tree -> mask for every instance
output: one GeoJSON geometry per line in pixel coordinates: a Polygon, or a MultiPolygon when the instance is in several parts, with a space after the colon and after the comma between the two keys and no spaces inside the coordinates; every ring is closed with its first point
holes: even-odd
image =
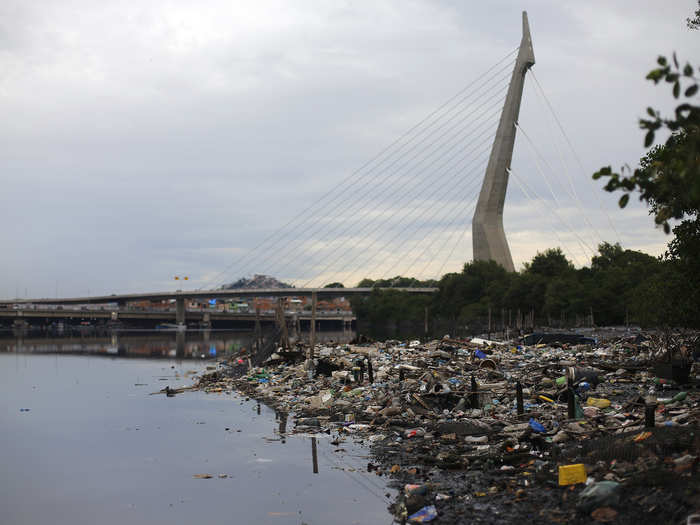
{"type": "MultiPolygon", "coordinates": [[[[700,109],[697,104],[698,82],[694,68],[687,62],[682,69],[674,53],[672,63],[662,56],[657,59],[657,67],[648,73],[647,79],[657,84],[663,81],[670,84],[674,99],[681,99],[672,116],[666,117],[651,107],[647,108],[647,118],[640,119],[640,128],[646,131],[644,142],[646,148],[651,148],[640,161],[638,169],[623,168],[620,173],[613,172],[610,166],[602,168],[593,175],[594,179],[609,177],[604,189],[611,192],[622,190],[623,194],[619,201],[620,207],[625,207],[632,193],[639,193],[639,199],[646,202],[658,225],[662,225],[666,234],[671,231],[669,220],[674,219],[682,221],[673,228],[674,238],[669,244],[663,263],[655,272],[645,277],[635,274],[633,278],[643,281],[626,299],[633,298],[632,305],[644,324],[696,326],[700,325],[700,308],[697,303],[700,286],[700,109]],[[665,143],[651,147],[658,132],[669,132],[665,143]]],[[[688,27],[696,30],[700,24],[700,8],[694,20],[688,19],[688,27]]],[[[608,293],[615,290],[609,285],[602,288],[608,293]]],[[[597,264],[605,264],[605,256],[597,264]]]]}
{"type": "Polygon", "coordinates": [[[338,282],[334,282],[325,285],[324,288],[344,288],[344,286],[342,283],[338,282]]]}
{"type": "Polygon", "coordinates": [[[699,4],[699,8],[695,11],[694,16],[693,18],[687,18],[686,20],[688,28],[691,29],[695,30],[700,29],[700,1],[697,3],[699,4]]]}
{"type": "Polygon", "coordinates": [[[525,271],[534,274],[540,275],[544,277],[552,277],[559,276],[574,269],[573,265],[566,257],[559,247],[554,249],[549,249],[542,253],[538,252],[531,262],[525,264],[525,271]]]}
{"type": "Polygon", "coordinates": [[[648,118],[640,119],[640,128],[646,130],[644,146],[650,148],[658,131],[671,132],[666,142],[651,149],[640,161],[639,167],[632,172],[627,168],[623,168],[620,173],[614,172],[610,166],[604,167],[593,175],[594,179],[610,177],[604,189],[611,192],[620,190],[624,192],[619,201],[620,207],[625,208],[631,193],[638,192],[640,200],[646,201],[654,214],[656,223],[663,226],[665,232],[670,233],[669,220],[697,217],[700,206],[700,106],[692,104],[698,91],[698,84],[693,67],[688,63],[681,69],[674,53],[672,64],[663,55],[657,59],[658,67],[649,72],[646,78],[657,84],[662,81],[672,84],[672,96],[678,100],[682,93],[686,100],[677,106],[673,116],[665,117],[651,107],[647,108],[648,118]]]}

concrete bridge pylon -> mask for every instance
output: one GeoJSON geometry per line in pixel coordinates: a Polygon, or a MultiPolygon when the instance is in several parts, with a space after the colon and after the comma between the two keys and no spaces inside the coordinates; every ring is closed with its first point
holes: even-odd
{"type": "Polygon", "coordinates": [[[508,91],[492,148],[472,222],[473,260],[494,260],[509,271],[514,271],[514,265],[503,227],[503,212],[516,131],[515,125],[518,119],[526,71],[535,63],[534,53],[530,33],[527,12],[522,13],[522,37],[508,91]]]}

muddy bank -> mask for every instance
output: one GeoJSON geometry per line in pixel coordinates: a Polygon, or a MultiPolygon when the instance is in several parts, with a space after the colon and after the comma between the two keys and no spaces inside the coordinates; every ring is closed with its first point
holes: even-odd
{"type": "Polygon", "coordinates": [[[455,340],[447,338],[429,343],[389,341],[379,344],[316,347],[312,362],[302,347],[292,352],[278,351],[259,367],[249,367],[246,356],[221,364],[217,370],[200,378],[199,388],[211,392],[236,390],[295,417],[294,432],[331,433],[339,444],[346,439],[358,440],[370,448],[374,457],[366,468],[400,491],[390,510],[398,522],[475,523],[511,523],[524,518],[534,523],[631,523],[645,517],[656,523],[681,523],[700,507],[698,474],[700,395],[693,355],[698,338],[691,333],[664,340],[638,333],[604,340],[558,342],[556,337],[529,346],[517,341],[455,340]]]}

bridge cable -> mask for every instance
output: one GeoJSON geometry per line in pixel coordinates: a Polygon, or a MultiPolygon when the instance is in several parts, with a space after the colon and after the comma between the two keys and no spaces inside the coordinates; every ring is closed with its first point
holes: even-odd
{"type": "MultiPolygon", "coordinates": [[[[539,173],[544,180],[557,206],[563,209],[552,187],[546,174],[541,167],[538,160],[539,154],[531,140],[519,124],[516,122],[514,125],[522,134],[526,139],[526,141],[535,155],[535,165],[539,173]]],[[[574,230],[568,221],[564,222],[570,230],[575,233],[576,236],[579,240],[593,256],[596,252],[590,248],[587,244],[574,230]]]]}
{"type": "MultiPolygon", "coordinates": [[[[439,151],[444,146],[438,144],[438,141],[447,135],[447,133],[453,131],[460,122],[464,122],[465,119],[462,119],[430,143],[417,154],[416,154],[392,172],[390,177],[383,182],[385,183],[395,175],[400,173],[400,168],[402,168],[409,164],[411,160],[416,159],[419,155],[421,153],[437,144],[438,146],[418,163],[413,165],[412,169],[416,169],[416,166],[428,159],[439,151]]],[[[378,199],[376,197],[365,201],[362,200],[364,197],[373,192],[380,195],[384,192],[389,192],[393,191],[393,187],[389,186],[383,190],[377,192],[375,187],[369,186],[364,193],[359,196],[355,197],[356,202],[364,203],[358,209],[353,211],[356,215],[361,210],[367,208],[372,203],[378,199]]],[[[274,253],[270,253],[261,260],[262,265],[274,256],[279,256],[279,251],[275,251],[274,253]]],[[[310,238],[323,229],[323,225],[310,232],[307,232],[310,238]]],[[[505,91],[505,87],[504,89],[493,94],[485,102],[489,102],[494,98],[502,91],[505,91]]],[[[465,126],[457,131],[456,137],[459,137],[459,134],[464,132],[464,130],[468,128],[465,126]]],[[[286,248],[294,239],[289,239],[283,246],[286,248]]],[[[481,118],[488,110],[481,112],[477,118],[481,118]]],[[[441,130],[444,124],[432,132],[428,137],[432,135],[435,131],[441,130]]],[[[400,158],[390,166],[393,167],[402,158],[400,158]]],[[[408,180],[412,181],[417,179],[417,175],[408,180]]],[[[477,108],[483,107],[485,103],[481,103],[477,108]]],[[[453,115],[445,124],[454,119],[453,115]]],[[[465,110],[461,110],[458,114],[460,114],[465,110]]],[[[500,99],[496,104],[500,104],[500,99]]],[[[351,206],[355,204],[354,201],[351,206]]]]}
{"type": "MultiPolygon", "coordinates": [[[[469,211],[476,203],[476,198],[469,200],[456,201],[448,214],[452,216],[452,220],[445,226],[449,229],[459,220],[465,217],[465,213],[469,211]],[[459,204],[463,204],[460,210],[460,213],[452,213],[459,204]]],[[[408,267],[405,272],[407,276],[413,268],[426,254],[438,240],[439,236],[435,236],[430,243],[425,246],[423,250],[414,258],[412,263],[408,267]]],[[[464,195],[465,197],[469,195],[475,195],[475,190],[478,189],[481,179],[477,177],[474,184],[470,185],[464,195]]],[[[418,246],[425,242],[429,234],[433,233],[440,225],[436,225],[433,229],[427,232],[416,245],[418,246]]],[[[416,277],[425,275],[425,272],[433,261],[429,261],[416,275],[416,277]]],[[[445,241],[437,252],[433,252],[438,254],[442,252],[448,241],[445,241]]],[[[454,232],[449,234],[447,240],[451,239],[454,232]]],[[[483,167],[486,162],[480,166],[483,167]]]]}
{"type": "MultiPolygon", "coordinates": [[[[536,192],[529,187],[524,180],[520,177],[511,169],[509,172],[520,188],[522,192],[543,217],[547,216],[552,228],[552,231],[560,243],[562,248],[569,253],[569,255],[575,263],[580,265],[580,261],[573,251],[570,250],[559,235],[554,222],[552,219],[552,214],[561,221],[558,215],[554,209],[550,207],[546,207],[551,211],[551,215],[548,216],[543,212],[538,204],[536,199],[531,196],[532,193],[541,200],[539,201],[543,201],[536,192]]],[[[579,241],[585,260],[588,256],[579,241]]]]}
{"type": "Polygon", "coordinates": [[[232,262],[222,271],[216,274],[214,278],[209,279],[204,283],[207,285],[218,280],[235,265],[246,259],[250,253],[257,251],[266,245],[286,229],[303,217],[308,218],[307,213],[316,207],[316,202],[324,199],[337,190],[338,186],[346,183],[350,181],[363,170],[379,159],[394,147],[437,114],[457,99],[476,83],[485,75],[497,68],[503,62],[512,56],[520,48],[516,48],[510,52],[473,81],[468,84],[457,93],[433,111],[370,159],[342,180],[335,186],[320,197],[317,201],[305,208],[280,228],[268,236],[254,247],[251,251],[237,258],[232,262]]]}
{"type": "MultiPolygon", "coordinates": [[[[476,138],[466,144],[468,145],[472,144],[477,140],[489,133],[489,136],[482,140],[465,155],[456,163],[464,162],[472,154],[477,151],[484,142],[492,138],[493,126],[491,126],[478,134],[476,138]]],[[[415,200],[416,197],[411,197],[411,190],[420,190],[419,195],[423,195],[424,189],[422,185],[419,185],[401,194],[398,198],[394,198],[391,206],[395,207],[405,201],[415,200]]],[[[456,153],[451,156],[437,168],[433,165],[427,167],[422,171],[424,172],[430,169],[433,171],[449,166],[449,163],[460,153],[459,149],[456,153]]],[[[423,182],[430,187],[439,188],[436,184],[436,180],[427,180],[423,182]]],[[[373,225],[370,223],[365,223],[360,232],[373,225]]],[[[454,143],[445,153],[450,151],[461,143],[454,143]]],[[[450,173],[449,168],[439,177],[441,178],[450,173]]],[[[395,216],[397,212],[396,211],[388,216],[388,220],[395,216]]],[[[375,222],[373,232],[378,229],[375,222]]],[[[452,175],[448,180],[454,179],[456,175],[452,175]]],[[[386,210],[380,214],[380,217],[386,213],[386,210]]],[[[440,159],[444,157],[444,153],[438,158],[440,159]]],[[[350,228],[346,228],[343,234],[350,228]]],[[[380,222],[378,226],[382,226],[380,222]]]]}
{"type": "MultiPolygon", "coordinates": [[[[586,171],[580,158],[575,149],[554,109],[542,87],[533,71],[531,71],[531,75],[542,96],[561,132],[580,168],[582,172],[585,176],[586,171]]],[[[619,243],[621,244],[620,234],[614,224],[609,213],[603,206],[602,200],[597,191],[593,191],[600,209],[605,215],[619,243]]]]}
{"type": "MultiPolygon", "coordinates": [[[[477,147],[481,146],[492,139],[492,135],[489,135],[477,145],[477,147]]],[[[437,190],[439,192],[440,186],[434,184],[434,190],[429,196],[433,196],[437,190]]],[[[376,232],[381,225],[381,222],[379,225],[374,227],[374,228],[370,233],[370,235],[376,232]]],[[[333,262],[324,269],[322,273],[323,273],[331,267],[331,265],[335,263],[338,259],[337,257],[333,262]]],[[[390,214],[389,219],[395,216],[398,210],[394,210],[394,212],[390,214]]],[[[357,247],[357,241],[349,248],[351,249],[357,247]]],[[[403,233],[411,223],[408,223],[404,228],[401,233],[403,233]]],[[[376,239],[369,245],[372,246],[375,244],[378,239],[376,239]]],[[[348,265],[346,264],[343,269],[348,265]]],[[[454,178],[454,175],[451,177],[454,178]]],[[[415,218],[414,220],[413,222],[415,222],[415,218]]],[[[367,238],[368,236],[364,237],[367,238]]]]}
{"type": "MultiPolygon", "coordinates": [[[[560,162],[567,179],[569,186],[562,184],[565,190],[574,202],[584,220],[591,230],[589,234],[594,241],[594,246],[604,241],[598,229],[593,225],[589,219],[589,214],[584,211],[583,203],[576,189],[573,177],[570,172],[568,164],[559,145],[559,141],[554,136],[552,123],[549,118],[544,118],[547,122],[547,128],[549,135],[549,143],[553,145],[556,151],[560,162]]],[[[542,95],[535,85],[536,98],[541,109],[543,109],[542,95]]],[[[548,112],[548,110],[540,112],[543,114],[548,112]]],[[[554,174],[554,170],[550,167],[554,174]]]]}
{"type": "MultiPolygon", "coordinates": [[[[444,220],[445,216],[449,216],[450,214],[462,201],[456,199],[451,208],[442,207],[438,208],[427,208],[420,216],[413,220],[414,224],[416,220],[423,219],[427,219],[427,222],[432,222],[438,214],[443,213],[437,220],[439,222],[444,220]],[[424,217],[426,211],[431,209],[435,210],[431,216],[424,217]]],[[[486,159],[483,159],[480,164],[475,167],[471,172],[471,176],[462,180],[460,184],[464,184],[466,189],[461,195],[467,196],[472,193],[474,189],[479,182],[479,179],[474,177],[480,174],[482,169],[486,163],[486,159]]],[[[389,245],[395,243],[408,228],[413,223],[407,223],[401,231],[393,238],[386,243],[388,248],[389,245]]],[[[436,200],[442,201],[446,197],[454,195],[456,188],[450,188],[441,194],[436,200]]],[[[400,255],[398,261],[381,275],[380,279],[384,279],[388,273],[398,266],[401,261],[400,255]]],[[[418,245],[432,232],[436,230],[441,224],[437,224],[425,234],[421,240],[414,244],[418,245]]],[[[366,266],[377,257],[380,253],[370,257],[365,263],[366,266]]],[[[350,277],[354,276],[359,271],[367,271],[367,268],[354,270],[350,277]]],[[[411,232],[410,238],[422,228],[420,226],[411,232]]],[[[482,151],[482,155],[489,150],[482,151]]]]}
{"type": "MultiPolygon", "coordinates": [[[[322,270],[321,274],[326,273],[335,264],[344,257],[345,253],[348,253],[359,247],[360,242],[368,240],[379,228],[375,224],[373,229],[360,239],[356,235],[354,242],[350,244],[344,252],[343,252],[322,270]]],[[[413,218],[411,221],[404,219],[404,228],[400,231],[399,235],[403,234],[409,226],[415,222],[417,218],[413,218]]],[[[407,219],[412,217],[416,212],[419,216],[426,212],[420,212],[420,208],[415,208],[407,217],[407,219]]],[[[433,195],[439,190],[443,187],[435,183],[433,186],[433,191],[429,196],[429,197],[433,195]]],[[[390,215],[389,219],[393,218],[398,213],[399,209],[397,207],[399,203],[396,202],[394,212],[390,215]]],[[[379,239],[383,238],[384,234],[381,234],[375,238],[373,244],[377,242],[379,239]]],[[[449,195],[452,190],[451,185],[444,193],[445,195],[449,195]]],[[[482,141],[482,145],[491,139],[492,135],[482,141]]],[[[465,155],[460,162],[464,162],[467,157],[465,155]]],[[[398,237],[396,236],[391,240],[394,240],[398,237]]],[[[480,152],[483,156],[484,151],[480,152]]],[[[356,256],[353,261],[357,259],[356,256]]],[[[315,277],[310,280],[316,279],[315,277]]],[[[371,223],[367,225],[372,225],[371,223]]],[[[391,230],[389,230],[390,235],[391,230]]]]}
{"type": "MultiPolygon", "coordinates": [[[[414,224],[419,220],[425,218],[425,214],[432,208],[426,208],[416,217],[409,222],[404,223],[404,227],[385,244],[393,243],[398,239],[414,224]]],[[[452,187],[448,187],[444,192],[437,197],[439,201],[450,195],[454,192],[452,187]]],[[[482,167],[478,165],[478,169],[472,170],[472,176],[467,179],[463,179],[458,185],[465,184],[465,180],[470,181],[474,176],[478,174],[477,170],[482,167]]],[[[434,184],[434,191],[426,197],[431,198],[436,194],[438,190],[443,189],[439,186],[434,184]]],[[[352,260],[345,264],[341,271],[345,269],[349,265],[355,262],[363,252],[362,252],[352,260]]],[[[365,264],[367,264],[381,254],[381,252],[370,256],[365,264]]],[[[444,208],[437,208],[429,218],[431,218],[441,211],[444,211],[444,208]]],[[[370,247],[377,243],[382,237],[380,236],[375,238],[370,245],[370,247]]],[[[486,139],[482,144],[490,142],[495,133],[486,139]]],[[[465,167],[460,170],[456,170],[452,178],[456,175],[462,173],[465,167]]],[[[488,152],[488,147],[482,151],[481,155],[488,152]]],[[[355,270],[350,276],[354,275],[359,270],[355,270]]],[[[418,231],[420,227],[413,230],[418,231]]],[[[364,251],[369,251],[367,247],[364,251]]],[[[480,162],[483,166],[484,161],[480,162]]],[[[458,163],[455,167],[460,165],[458,163]]]]}
{"type": "MultiPolygon", "coordinates": [[[[354,219],[357,220],[365,216],[374,210],[375,208],[369,208],[370,204],[378,200],[377,198],[366,200],[357,210],[354,211],[354,219]],[[364,213],[359,214],[360,210],[368,209],[364,213]]],[[[406,196],[411,190],[420,189],[420,181],[419,176],[432,166],[427,166],[420,170],[416,171],[416,173],[406,181],[404,183],[419,181],[415,186],[408,186],[408,191],[404,192],[406,196]]],[[[439,152],[445,145],[441,144],[432,152],[430,154],[411,166],[407,173],[411,173],[413,171],[423,163],[439,152]]],[[[471,131],[465,135],[461,137],[462,140],[469,136],[481,126],[485,122],[489,122],[491,118],[493,118],[494,114],[492,114],[487,117],[488,120],[484,120],[471,131]]],[[[459,142],[457,142],[438,155],[437,160],[442,158],[459,144],[459,142]]],[[[460,139],[460,136],[469,126],[463,126],[451,140],[455,139],[460,139]]],[[[390,186],[378,193],[387,192],[393,196],[394,187],[390,186]]],[[[315,237],[320,230],[318,229],[310,234],[311,237],[315,237]]],[[[345,230],[343,233],[352,227],[352,223],[346,225],[345,230]]],[[[484,134],[482,133],[470,142],[468,144],[472,143],[484,134]]],[[[488,110],[481,113],[477,118],[482,118],[488,110]]],[[[406,161],[401,167],[408,165],[411,161],[406,161]]],[[[368,188],[368,192],[372,192],[373,188],[368,188]]],[[[438,141],[434,141],[431,145],[435,144],[438,141]]],[[[397,169],[395,173],[399,173],[397,169]]],[[[416,157],[415,155],[411,160],[416,157]]],[[[333,232],[332,230],[327,233],[333,232]]],[[[269,256],[265,261],[269,259],[269,256]]]]}

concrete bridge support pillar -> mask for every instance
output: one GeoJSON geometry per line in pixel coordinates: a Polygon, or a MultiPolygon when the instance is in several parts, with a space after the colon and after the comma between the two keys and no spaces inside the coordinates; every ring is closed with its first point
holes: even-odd
{"type": "Polygon", "coordinates": [[[176,323],[184,325],[186,320],[185,317],[185,299],[179,296],[176,300],[176,323]]]}
{"type": "Polygon", "coordinates": [[[186,340],[184,331],[176,331],[176,357],[181,358],[185,356],[185,344],[186,340]]]}
{"type": "Polygon", "coordinates": [[[522,39],[505,102],[472,222],[473,260],[493,260],[509,271],[515,271],[512,258],[503,227],[503,212],[516,131],[515,125],[518,119],[526,71],[535,63],[527,15],[523,11],[522,26],[522,39]]]}

